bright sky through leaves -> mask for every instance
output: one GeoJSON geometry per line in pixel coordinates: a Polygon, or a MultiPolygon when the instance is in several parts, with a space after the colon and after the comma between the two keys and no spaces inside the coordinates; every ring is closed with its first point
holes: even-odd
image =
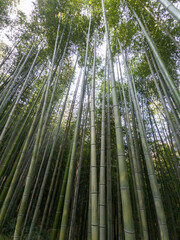
{"type": "Polygon", "coordinates": [[[31,0],[21,0],[19,6],[18,4],[18,9],[22,11],[23,12],[28,16],[31,14],[33,7],[33,1],[31,0]]]}

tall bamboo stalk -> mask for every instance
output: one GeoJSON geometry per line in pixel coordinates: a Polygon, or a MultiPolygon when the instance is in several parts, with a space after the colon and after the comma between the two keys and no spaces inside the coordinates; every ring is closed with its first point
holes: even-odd
{"type": "MultiPolygon", "coordinates": [[[[43,213],[39,235],[38,240],[40,239],[40,236],[43,230],[44,225],[46,218],[50,219],[49,214],[46,216],[48,209],[50,214],[52,207],[53,203],[54,205],[54,200],[55,196],[59,181],[60,174],[62,169],[61,170],[62,161],[64,154],[65,147],[67,139],[73,112],[74,107],[78,89],[79,88],[79,84],[81,77],[82,70],[81,70],[79,75],[75,90],[70,109],[65,131],[62,142],[61,142],[58,154],[56,161],[55,167],[53,173],[47,199],[43,213]]],[[[78,57],[77,58],[78,60],[78,57]]]]}
{"type": "Polygon", "coordinates": [[[127,74],[128,79],[128,83],[131,94],[134,107],[140,133],[143,150],[145,157],[148,174],[149,179],[154,202],[157,216],[161,239],[165,240],[169,239],[167,226],[166,219],[159,189],[155,173],[152,159],[149,150],[143,122],[140,111],[136,93],[134,84],[133,80],[130,75],[125,58],[121,45],[120,44],[120,48],[123,56],[125,69],[127,74]]]}
{"type": "MultiPolygon", "coordinates": [[[[108,62],[106,63],[107,65],[108,70],[107,73],[108,73],[107,78],[107,107],[106,111],[107,119],[107,143],[106,141],[107,147],[107,159],[106,178],[107,192],[106,196],[107,206],[107,238],[108,240],[112,240],[113,227],[112,220],[112,167],[111,160],[112,162],[111,151],[111,132],[110,125],[111,127],[110,114],[111,116],[110,107],[110,68],[108,62]]],[[[106,55],[108,55],[108,51],[106,49],[106,55]]]]}
{"type": "Polygon", "coordinates": [[[4,201],[0,212],[0,227],[2,227],[2,224],[4,220],[4,217],[7,211],[7,208],[11,199],[17,182],[19,177],[20,172],[26,152],[30,143],[30,141],[35,130],[38,118],[38,115],[43,103],[45,92],[45,88],[44,91],[41,97],[41,101],[40,102],[34,118],[32,124],[25,141],[22,147],[22,151],[20,155],[20,158],[15,161],[19,162],[14,164],[16,165],[17,164],[13,177],[4,201]]]}
{"type": "MultiPolygon", "coordinates": [[[[36,221],[38,213],[41,203],[43,195],[44,190],[45,188],[48,175],[50,169],[51,163],[53,156],[57,140],[59,131],[60,129],[61,124],[65,109],[67,101],[68,96],[69,94],[71,83],[70,81],[66,95],[66,97],[64,101],[63,107],[60,116],[59,114],[58,125],[56,131],[54,134],[53,138],[53,142],[52,146],[48,160],[46,168],[44,175],[44,176],[41,188],[39,193],[37,202],[33,217],[30,229],[28,236],[28,240],[30,240],[32,237],[33,231],[36,221]]],[[[73,71],[71,82],[74,74],[74,72],[73,71]]]]}
{"type": "Polygon", "coordinates": [[[79,130],[80,122],[81,120],[82,108],[84,97],[85,92],[86,78],[85,79],[86,74],[86,70],[88,51],[89,41],[90,33],[91,21],[91,17],[90,17],[88,33],[87,39],[86,52],[84,68],[84,71],[82,79],[82,85],[80,99],[80,103],[78,111],[77,117],[74,134],[73,139],[73,143],[71,156],[69,170],[68,176],[68,180],[66,188],[65,198],[63,212],[60,231],[59,238],[59,240],[64,240],[66,235],[67,229],[67,225],[70,207],[70,199],[73,181],[75,165],[75,161],[77,142],[78,142],[79,130]]]}
{"type": "Polygon", "coordinates": [[[134,146],[132,133],[129,116],[127,105],[126,97],[125,95],[124,84],[122,76],[122,73],[121,75],[122,89],[124,102],[125,108],[125,112],[128,130],[128,134],[130,143],[130,147],[131,151],[133,165],[135,180],[135,190],[137,194],[138,201],[138,205],[140,212],[140,223],[142,228],[143,234],[143,239],[145,240],[149,240],[147,223],[146,210],[145,204],[144,193],[142,187],[142,178],[139,163],[138,165],[138,160],[136,159],[135,150],[134,146]]]}
{"type": "Polygon", "coordinates": [[[91,238],[93,240],[98,240],[98,198],[97,179],[97,170],[96,151],[96,140],[95,121],[95,81],[96,61],[96,34],[95,32],[94,49],[94,54],[93,67],[92,74],[91,93],[91,105],[90,109],[91,117],[91,163],[90,167],[91,175],[91,188],[90,192],[91,196],[91,238]]]}
{"type": "MultiPolygon", "coordinates": [[[[99,239],[101,240],[105,240],[106,238],[106,183],[105,172],[106,168],[105,161],[105,125],[106,121],[105,116],[105,100],[106,82],[106,74],[107,56],[106,57],[105,60],[104,78],[103,89],[102,104],[102,108],[101,127],[101,146],[100,165],[100,170],[99,189],[99,239]]],[[[106,54],[107,55],[107,51],[106,50],[106,54]]]]}
{"type": "Polygon", "coordinates": [[[20,237],[21,230],[28,201],[28,199],[30,192],[31,189],[34,172],[36,166],[37,160],[36,162],[36,157],[38,153],[38,147],[41,134],[42,134],[41,131],[43,124],[44,117],[47,104],[47,100],[50,86],[52,75],[54,64],[55,57],[57,48],[57,43],[59,35],[59,26],[58,24],[57,34],[55,44],[54,51],[50,73],[48,79],[47,84],[42,111],[38,128],[38,130],[34,147],[33,152],[32,158],[28,173],[26,180],[25,188],[23,194],[20,206],[18,213],[18,216],[14,234],[14,240],[20,237]]]}
{"type": "Polygon", "coordinates": [[[89,108],[89,100],[88,98],[85,115],[83,121],[82,128],[82,137],[80,149],[80,153],[77,170],[76,176],[75,189],[73,203],[72,208],[72,212],[70,228],[69,233],[69,240],[72,240],[76,237],[74,236],[75,230],[76,216],[77,210],[78,196],[80,184],[81,170],[83,158],[83,152],[85,140],[86,130],[88,116],[89,108]]]}
{"type": "MultiPolygon", "coordinates": [[[[52,231],[50,236],[50,240],[55,240],[57,238],[56,236],[58,232],[59,229],[58,224],[59,226],[59,222],[61,215],[61,214],[63,207],[64,200],[66,188],[68,175],[69,170],[69,166],[71,157],[72,146],[72,142],[71,144],[68,156],[66,163],[66,164],[63,180],[61,189],[57,206],[55,214],[55,218],[54,219],[52,231]]],[[[39,234],[39,238],[40,240],[40,236],[39,234]]]]}
{"type": "Polygon", "coordinates": [[[102,0],[102,4],[103,14],[105,26],[106,38],[108,46],[109,62],[110,66],[111,80],[112,95],[113,101],[113,106],[115,122],[116,140],[118,155],[119,168],[120,182],[121,194],[123,210],[123,216],[124,226],[125,238],[126,240],[135,239],[135,235],[133,217],[131,203],[129,187],[128,176],[127,168],[125,158],[125,156],[123,138],[121,121],[120,117],[119,106],[116,89],[116,85],[114,73],[112,57],[111,50],[110,46],[109,33],[107,25],[106,16],[105,12],[104,1],[102,0]]]}

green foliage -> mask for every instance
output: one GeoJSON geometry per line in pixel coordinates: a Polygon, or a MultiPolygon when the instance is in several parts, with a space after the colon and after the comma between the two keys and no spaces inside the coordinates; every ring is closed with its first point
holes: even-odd
{"type": "Polygon", "coordinates": [[[9,24],[10,20],[9,16],[8,15],[12,6],[18,2],[17,0],[0,0],[0,29],[8,24],[9,24]]]}
{"type": "Polygon", "coordinates": [[[0,240],[9,240],[10,238],[4,235],[0,234],[0,240]]]}

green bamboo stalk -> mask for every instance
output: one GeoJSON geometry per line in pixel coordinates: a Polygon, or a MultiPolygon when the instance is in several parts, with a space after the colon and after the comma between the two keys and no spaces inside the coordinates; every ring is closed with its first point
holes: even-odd
{"type": "Polygon", "coordinates": [[[41,47],[43,46],[41,46],[38,51],[31,66],[27,76],[24,81],[21,89],[19,93],[18,94],[17,98],[10,113],[5,125],[1,133],[0,138],[0,145],[1,145],[3,138],[6,132],[10,122],[13,116],[13,114],[21,97],[27,83],[29,79],[30,75],[32,71],[38,56],[39,56],[39,54],[41,50],[41,47]]]}
{"type": "Polygon", "coordinates": [[[2,104],[1,102],[0,108],[0,112],[2,111],[7,104],[9,95],[11,94],[14,86],[20,74],[21,73],[24,66],[25,65],[32,54],[32,51],[33,53],[35,43],[34,43],[31,48],[25,59],[23,63],[18,70],[17,75],[13,78],[15,79],[11,78],[13,79],[13,83],[9,86],[7,94],[4,96],[3,97],[2,104]]]}
{"type": "MultiPolygon", "coordinates": [[[[35,192],[37,195],[37,187],[40,182],[40,178],[42,169],[45,164],[46,157],[48,152],[48,148],[50,145],[50,141],[52,138],[52,134],[54,133],[53,129],[54,131],[54,123],[52,127],[52,128],[50,132],[52,133],[50,134],[49,134],[46,145],[44,151],[40,167],[37,175],[35,185],[34,183],[34,188],[32,193],[30,202],[29,202],[27,211],[26,212],[26,216],[24,221],[23,228],[21,232],[21,239],[23,239],[23,237],[26,225],[29,218],[30,210],[32,209],[33,201],[35,198],[35,192]]],[[[39,192],[38,193],[39,195],[39,192]]]]}
{"type": "MultiPolygon", "coordinates": [[[[48,121],[50,117],[50,110],[51,110],[57,87],[58,80],[61,72],[65,56],[66,51],[68,46],[69,40],[71,33],[72,25],[71,23],[66,43],[64,49],[62,57],[60,61],[59,68],[57,76],[53,85],[53,90],[52,92],[50,101],[44,117],[42,128],[42,129],[40,132],[39,143],[38,141],[37,150],[36,158],[37,160],[40,152],[40,148],[43,142],[43,138],[45,133],[45,131],[48,121]]],[[[52,63],[52,67],[50,73],[49,78],[50,82],[52,78],[53,81],[57,68],[58,68],[58,64],[56,67],[54,73],[53,72],[53,68],[56,62],[57,52],[58,54],[58,48],[57,43],[56,41],[56,46],[55,51],[53,57],[52,63]]],[[[63,32],[60,39],[59,46],[61,45],[62,39],[62,35],[63,37],[65,27],[64,26],[63,32]]],[[[60,19],[59,21],[58,30],[58,35],[59,33],[60,23],[60,19]]]]}
{"type": "MultiPolygon", "coordinates": [[[[51,181],[50,188],[48,193],[48,197],[45,206],[41,223],[38,240],[40,240],[40,236],[42,232],[47,212],[49,206],[49,213],[51,212],[52,206],[53,205],[56,191],[59,182],[59,178],[61,171],[60,171],[61,169],[62,161],[64,153],[66,142],[68,135],[71,120],[76,98],[80,80],[82,71],[80,71],[80,72],[74,93],[73,99],[71,105],[68,118],[66,127],[63,139],[60,145],[55,167],[51,181]],[[52,196],[51,198],[51,194],[53,192],[52,196]],[[55,183],[55,179],[56,177],[56,181],[55,183]],[[56,175],[57,172],[57,177],[56,175]],[[50,207],[49,205],[50,202],[50,207]]],[[[49,215],[48,213],[47,219],[50,219],[49,215]]],[[[48,226],[48,223],[47,224],[48,226]]]]}
{"type": "Polygon", "coordinates": [[[44,117],[47,104],[47,100],[50,86],[52,74],[52,72],[54,65],[54,61],[57,48],[57,43],[59,35],[59,24],[58,26],[56,40],[55,44],[54,51],[50,73],[48,78],[46,90],[44,100],[44,102],[41,114],[39,123],[38,130],[34,147],[32,157],[31,162],[26,180],[26,182],[22,198],[18,214],[15,230],[13,239],[15,240],[20,237],[21,230],[28,201],[28,199],[31,189],[34,173],[35,168],[37,163],[36,159],[38,152],[38,147],[40,138],[42,133],[41,132],[43,124],[44,117]]]}
{"type": "Polygon", "coordinates": [[[61,189],[58,203],[55,216],[52,230],[50,237],[50,240],[54,240],[57,239],[57,234],[59,229],[58,228],[60,218],[63,207],[63,205],[65,194],[67,182],[69,167],[70,162],[71,158],[72,144],[71,144],[68,157],[66,164],[63,180],[61,189]]]}
{"type": "Polygon", "coordinates": [[[27,115],[20,129],[17,134],[16,138],[15,138],[9,151],[8,152],[8,153],[5,159],[4,158],[4,162],[1,167],[0,172],[0,178],[1,178],[9,162],[13,152],[17,144],[22,133],[24,129],[24,128],[28,122],[29,119],[36,104],[38,100],[43,89],[46,82],[45,80],[43,84],[43,85],[40,90],[37,96],[30,109],[30,110],[27,115]]]}
{"type": "Polygon", "coordinates": [[[142,178],[138,164],[138,160],[136,159],[135,150],[134,146],[132,133],[129,116],[127,105],[126,97],[125,94],[123,78],[121,76],[122,88],[123,96],[125,108],[125,112],[128,130],[128,134],[130,143],[130,147],[131,151],[133,166],[134,170],[135,182],[135,190],[137,194],[138,201],[138,205],[140,212],[140,220],[143,233],[143,239],[146,240],[144,239],[148,240],[149,239],[148,232],[146,212],[145,202],[144,195],[141,182],[142,182],[142,178]]]}
{"type": "Polygon", "coordinates": [[[102,4],[103,12],[105,27],[106,36],[108,47],[109,60],[111,77],[111,84],[112,90],[113,106],[115,122],[116,140],[118,155],[119,170],[120,180],[121,196],[122,200],[123,216],[124,226],[125,238],[126,240],[135,239],[135,235],[133,217],[131,204],[130,193],[129,188],[128,175],[125,157],[123,138],[121,121],[120,117],[119,106],[118,97],[117,99],[116,85],[113,67],[113,63],[112,58],[110,44],[109,35],[106,18],[104,3],[104,1],[102,0],[102,4]]]}
{"type": "MultiPolygon", "coordinates": [[[[107,116],[107,143],[106,141],[107,147],[107,166],[106,171],[107,179],[106,177],[107,193],[106,195],[107,199],[107,238],[108,240],[112,240],[113,225],[112,222],[112,172],[111,159],[112,161],[111,154],[111,138],[110,119],[110,81],[109,77],[110,78],[109,74],[110,70],[109,64],[107,63],[108,70],[107,83],[107,108],[106,112],[107,116]]],[[[105,53],[108,54],[108,53],[109,52],[105,53]]]]}
{"type": "MultiPolygon", "coordinates": [[[[160,141],[163,147],[165,154],[164,153],[164,158],[166,158],[167,157],[170,167],[173,173],[175,171],[177,175],[177,176],[179,179],[180,181],[180,173],[178,168],[178,164],[176,156],[175,155],[174,160],[172,156],[172,155],[169,154],[169,150],[168,152],[164,142],[161,134],[157,125],[157,123],[154,117],[154,115],[152,115],[155,126],[159,137],[160,137],[160,141]]],[[[172,150],[168,147],[170,146],[167,146],[170,151],[172,150]]]]}
{"type": "Polygon", "coordinates": [[[166,9],[174,18],[175,19],[179,22],[180,22],[180,12],[170,1],[166,0],[158,0],[166,9]]]}
{"type": "MultiPolygon", "coordinates": [[[[136,185],[135,170],[132,159],[133,159],[133,155],[132,153],[130,140],[128,127],[127,118],[130,116],[126,114],[125,104],[127,108],[127,106],[126,102],[124,100],[121,92],[123,92],[124,86],[124,84],[122,88],[120,84],[120,78],[123,84],[123,81],[121,69],[120,59],[118,57],[119,68],[119,72],[117,66],[117,72],[119,87],[120,98],[122,109],[123,110],[121,110],[124,117],[124,127],[126,134],[128,151],[130,167],[131,171],[132,179],[131,190],[132,188],[132,205],[134,205],[133,210],[134,214],[137,214],[135,226],[136,232],[136,237],[140,238],[140,235],[137,234],[141,234],[141,238],[143,233],[142,227],[141,220],[140,208],[138,199],[138,195],[136,189],[137,189],[136,185]],[[119,73],[120,71],[120,76],[122,77],[119,77],[119,73]],[[139,232],[138,229],[138,225],[139,227],[139,232]]],[[[125,97],[125,94],[124,95],[125,97]]]]}
{"type": "MultiPolygon", "coordinates": [[[[177,236],[175,220],[174,219],[174,215],[172,209],[172,205],[170,201],[168,189],[168,184],[166,180],[165,174],[161,161],[159,151],[157,144],[158,141],[157,140],[156,134],[154,130],[155,130],[152,121],[152,111],[150,111],[149,107],[147,104],[149,118],[151,126],[152,134],[153,134],[155,149],[158,161],[160,167],[160,171],[162,180],[162,187],[165,193],[165,199],[168,204],[168,206],[170,210],[170,214],[173,225],[172,228],[173,230],[174,240],[177,240],[177,236]]],[[[169,176],[170,178],[172,177],[170,176],[169,176]]]]}
{"type": "Polygon", "coordinates": [[[117,165],[116,169],[117,169],[116,175],[117,183],[117,201],[118,201],[117,205],[117,209],[118,213],[117,212],[118,218],[118,240],[120,240],[124,239],[122,219],[121,215],[122,215],[121,199],[120,192],[119,176],[118,164],[118,160],[116,164],[117,165]]]}
{"type": "Polygon", "coordinates": [[[139,108],[139,105],[137,99],[133,78],[131,78],[123,52],[121,45],[120,44],[121,51],[123,56],[125,69],[127,74],[128,79],[129,89],[131,93],[132,98],[136,116],[138,123],[138,125],[140,132],[141,139],[143,150],[145,157],[148,174],[149,179],[154,202],[156,211],[159,228],[161,239],[165,240],[169,240],[168,232],[164,210],[158,185],[155,173],[152,159],[149,150],[145,133],[145,131],[139,108]]]}
{"type": "Polygon", "coordinates": [[[157,82],[156,78],[154,74],[154,72],[151,65],[150,60],[146,51],[145,52],[146,58],[152,75],[153,77],[154,82],[156,87],[158,91],[159,97],[160,95],[160,100],[163,106],[165,112],[166,118],[170,127],[170,128],[172,131],[173,136],[177,147],[177,152],[178,150],[180,155],[180,142],[179,137],[176,133],[176,130],[174,125],[170,116],[163,97],[159,86],[157,82]]]}
{"type": "Polygon", "coordinates": [[[74,134],[73,138],[73,142],[72,151],[69,169],[68,178],[66,189],[66,191],[64,205],[62,218],[60,231],[59,240],[64,240],[66,235],[67,230],[67,226],[70,204],[70,199],[73,181],[73,178],[75,166],[75,161],[76,151],[78,139],[80,122],[81,121],[82,107],[83,102],[84,98],[86,81],[85,74],[86,76],[86,69],[88,50],[89,40],[90,32],[91,20],[91,16],[90,19],[88,33],[87,41],[86,52],[85,60],[84,71],[82,81],[82,85],[80,99],[80,103],[78,111],[77,117],[74,134]]]}
{"type": "Polygon", "coordinates": [[[160,75],[156,65],[155,60],[154,60],[152,55],[150,51],[150,53],[152,62],[155,70],[157,74],[157,76],[163,91],[169,105],[171,109],[176,125],[176,129],[177,135],[179,131],[180,133],[180,120],[177,112],[177,108],[176,110],[167,92],[166,88],[163,83],[162,79],[160,75]]]}
{"type": "Polygon", "coordinates": [[[19,44],[21,41],[20,39],[18,42],[15,42],[6,55],[3,59],[0,64],[0,69],[3,65],[8,59],[14,50],[19,44]]]}
{"type": "Polygon", "coordinates": [[[10,185],[5,199],[2,206],[0,213],[0,228],[2,227],[2,223],[7,210],[7,208],[11,199],[13,193],[16,185],[16,183],[18,179],[21,167],[29,145],[32,135],[34,132],[36,125],[36,124],[38,117],[39,111],[42,105],[44,99],[45,89],[42,95],[41,100],[40,102],[34,118],[32,124],[25,141],[24,145],[22,149],[21,155],[19,160],[13,177],[10,185]]]}
{"type": "Polygon", "coordinates": [[[177,106],[180,106],[180,94],[177,89],[164,63],[156,46],[154,42],[148,33],[145,27],[140,19],[132,7],[130,7],[140,26],[150,46],[157,61],[165,77],[165,80],[167,85],[169,89],[172,93],[172,97],[177,106]]]}
{"type": "Polygon", "coordinates": [[[61,124],[65,109],[67,101],[73,76],[74,76],[74,70],[72,76],[69,86],[68,87],[68,88],[61,113],[59,116],[57,129],[53,135],[53,142],[52,146],[45,171],[43,180],[40,191],[39,193],[37,202],[32,221],[30,229],[28,236],[28,240],[30,240],[32,237],[33,232],[35,224],[36,224],[36,220],[38,215],[38,213],[41,203],[44,191],[45,188],[48,175],[51,165],[51,163],[55,148],[58,137],[58,135],[60,128],[61,124]]]}
{"type": "MultiPolygon", "coordinates": [[[[9,88],[12,84],[14,88],[15,80],[13,83],[14,78],[15,78],[17,73],[20,68],[21,64],[22,64],[27,52],[28,52],[28,51],[30,47],[30,45],[29,45],[26,50],[23,54],[23,55],[18,64],[11,77],[9,81],[4,89],[0,95],[0,99],[1,103],[2,101],[5,97],[7,92],[7,90],[9,94],[8,88],[9,90],[9,88]]],[[[12,91],[12,88],[11,89],[12,91]]]]}
{"type": "Polygon", "coordinates": [[[23,190],[22,185],[24,182],[26,177],[30,162],[31,158],[31,154],[33,149],[33,147],[35,140],[35,133],[31,140],[29,145],[30,145],[28,150],[26,153],[27,157],[25,158],[23,163],[20,169],[21,174],[18,176],[18,180],[16,184],[11,198],[7,207],[7,210],[3,219],[3,224],[1,225],[5,226],[8,220],[9,219],[11,218],[16,210],[16,206],[17,206],[16,202],[19,201],[22,195],[23,190]],[[14,200],[15,198],[15,202],[14,200]]]}
{"type": "Polygon", "coordinates": [[[82,125],[82,137],[80,149],[80,152],[78,164],[76,175],[76,177],[75,188],[73,201],[72,210],[71,222],[69,232],[69,240],[73,240],[74,238],[75,227],[76,219],[77,207],[78,197],[80,181],[81,171],[83,157],[84,141],[85,143],[86,129],[88,116],[89,106],[89,98],[86,106],[86,110],[82,125]]]}
{"type": "Polygon", "coordinates": [[[91,187],[90,189],[91,179],[91,175],[89,179],[90,180],[89,183],[89,195],[88,210],[88,228],[87,239],[90,240],[91,240],[91,200],[90,196],[91,198],[90,191],[91,187]]]}
{"type": "Polygon", "coordinates": [[[91,117],[91,162],[90,166],[91,176],[91,192],[90,190],[91,198],[91,239],[94,240],[98,240],[98,201],[97,182],[97,170],[96,151],[96,140],[95,121],[95,81],[96,61],[96,34],[95,32],[94,49],[94,53],[93,68],[92,73],[91,92],[91,105],[90,109],[91,117]]]}
{"type": "Polygon", "coordinates": [[[106,114],[105,107],[105,100],[106,82],[106,65],[107,57],[106,55],[105,62],[104,79],[103,88],[102,107],[101,127],[101,146],[100,165],[100,171],[99,190],[99,219],[100,217],[99,224],[99,239],[101,240],[105,240],[106,236],[106,188],[106,183],[105,172],[106,168],[105,163],[105,121],[106,123],[105,116],[105,112],[106,114]]]}
{"type": "Polygon", "coordinates": [[[154,19],[155,21],[167,35],[172,41],[177,48],[178,49],[180,49],[180,45],[170,33],[164,25],[163,27],[163,23],[159,20],[154,15],[147,6],[144,6],[144,7],[147,11],[154,19]]]}

